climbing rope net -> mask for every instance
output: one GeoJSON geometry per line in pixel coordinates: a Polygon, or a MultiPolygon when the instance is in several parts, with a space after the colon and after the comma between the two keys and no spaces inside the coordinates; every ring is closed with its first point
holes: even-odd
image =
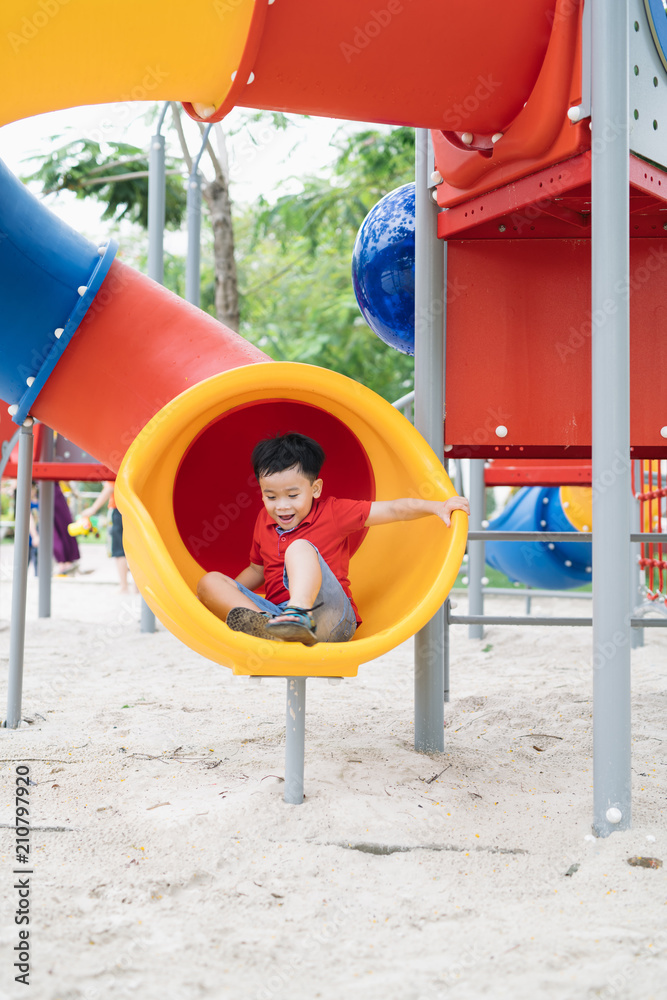
{"type": "MultiPolygon", "coordinates": [[[[640,523],[642,531],[659,534],[667,529],[667,462],[658,460],[643,460],[632,463],[633,483],[633,493],[640,506],[640,523]],[[639,482],[636,481],[639,472],[639,482]]],[[[667,603],[667,545],[659,541],[653,542],[649,540],[641,544],[639,565],[646,575],[646,596],[648,600],[667,603]]]]}

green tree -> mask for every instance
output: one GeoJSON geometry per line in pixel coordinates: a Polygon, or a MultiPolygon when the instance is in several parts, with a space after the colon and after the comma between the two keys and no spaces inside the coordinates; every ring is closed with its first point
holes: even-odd
{"type": "Polygon", "coordinates": [[[322,240],[336,241],[341,248],[349,246],[350,236],[354,237],[366,214],[380,198],[395,188],[414,180],[414,131],[407,127],[398,127],[388,132],[369,129],[351,134],[344,134],[337,146],[339,152],[329,177],[308,177],[303,182],[303,189],[300,193],[283,196],[271,206],[261,197],[255,232],[258,238],[271,233],[279,239],[285,251],[296,233],[307,237],[312,253],[322,240]]]}
{"type": "MultiPolygon", "coordinates": [[[[402,127],[389,130],[367,129],[351,133],[340,128],[336,160],[326,173],[304,178],[299,193],[282,196],[271,204],[261,196],[253,206],[232,208],[225,161],[207,144],[206,151],[215,176],[203,184],[203,195],[209,210],[209,227],[203,233],[202,272],[202,306],[278,360],[302,361],[327,367],[359,380],[392,401],[412,386],[413,360],[391,349],[374,336],[360,316],[352,288],[350,269],[354,240],[365,215],[384,194],[414,178],[414,130],[402,127]]],[[[97,144],[84,139],[61,145],[40,159],[38,169],[26,179],[40,181],[44,193],[72,189],[78,198],[92,197],[105,205],[104,218],[147,225],[147,160],[144,152],[125,143],[97,144]]],[[[174,123],[184,159],[172,158],[168,162],[167,223],[175,228],[181,224],[185,206],[183,180],[192,162],[182,125],[179,106],[172,106],[174,123]]],[[[184,260],[167,254],[165,261],[165,285],[182,296],[184,289],[184,260]]],[[[145,268],[145,252],[136,240],[130,249],[138,265],[145,268]]],[[[285,116],[271,115],[272,126],[285,129],[289,124],[285,116]]],[[[260,112],[246,116],[247,128],[265,120],[260,112]]]]}
{"type": "Polygon", "coordinates": [[[301,192],[280,197],[273,205],[261,200],[258,209],[248,209],[236,220],[237,246],[243,335],[277,360],[300,361],[336,370],[365,384],[389,400],[397,399],[413,385],[413,360],[388,347],[371,332],[360,315],[351,283],[351,258],[356,234],[366,214],[383,195],[414,178],[414,132],[406,127],[386,132],[367,130],[342,137],[337,158],[328,177],[306,177],[301,192]]]}
{"type": "MultiPolygon", "coordinates": [[[[23,179],[41,182],[43,194],[72,190],[78,198],[93,198],[105,205],[103,219],[135,222],[145,230],[148,223],[148,163],[144,152],[128,144],[107,141],[104,145],[88,140],[76,140],[60,146],[44,156],[31,158],[39,163],[37,170],[23,179]]],[[[239,328],[239,301],[234,242],[234,233],[226,151],[226,137],[221,125],[215,127],[220,154],[215,152],[209,138],[205,145],[206,159],[210,165],[202,184],[202,196],[207,207],[211,237],[212,262],[210,272],[205,276],[206,286],[202,288],[202,299],[207,307],[212,292],[215,316],[233,329],[239,328]]],[[[166,224],[177,229],[182,223],[186,206],[184,180],[192,171],[193,157],[183,129],[181,105],[170,102],[173,124],[183,158],[167,158],[166,224]]],[[[253,128],[258,122],[264,129],[268,122],[274,130],[285,130],[289,124],[288,117],[278,112],[265,113],[252,111],[242,115],[242,125],[253,142],[253,128]]],[[[154,110],[146,117],[155,118],[158,110],[154,110]]],[[[201,135],[205,126],[199,125],[201,135]]]]}
{"type": "MultiPolygon", "coordinates": [[[[92,198],[106,205],[102,217],[117,222],[126,220],[137,224],[145,230],[148,225],[148,164],[145,152],[126,143],[106,142],[103,147],[97,142],[81,139],[57,147],[45,156],[37,158],[39,168],[23,180],[40,182],[44,195],[66,190],[73,191],[77,198],[92,198]]],[[[206,151],[213,168],[213,177],[204,179],[201,193],[208,208],[213,240],[213,296],[218,319],[235,329],[239,326],[238,293],[234,248],[231,199],[226,171],[208,140],[206,151]]],[[[193,160],[182,126],[180,105],[172,102],[173,119],[183,158],[167,157],[166,198],[166,226],[179,229],[183,222],[187,202],[184,181],[191,171],[193,160]]]]}
{"type": "MultiPolygon", "coordinates": [[[[102,219],[117,222],[125,220],[135,223],[146,229],[148,224],[148,161],[145,151],[127,143],[107,142],[103,148],[100,143],[85,139],[77,139],[56,147],[44,156],[30,158],[39,164],[36,170],[22,179],[40,183],[44,196],[65,190],[72,191],[78,199],[92,198],[105,206],[102,219]]],[[[166,226],[175,229],[182,225],[186,204],[182,164],[171,157],[167,166],[166,191],[166,226]]],[[[54,136],[53,142],[62,137],[54,136]]]]}

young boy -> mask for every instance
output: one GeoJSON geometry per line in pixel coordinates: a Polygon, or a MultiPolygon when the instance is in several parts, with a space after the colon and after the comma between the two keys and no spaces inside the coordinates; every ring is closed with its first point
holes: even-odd
{"type": "Polygon", "coordinates": [[[405,498],[388,501],[362,501],[322,497],[323,482],[319,475],[325,456],[319,443],[301,434],[292,433],[261,441],[254,448],[251,461],[261,490],[264,507],[256,521],[250,555],[250,563],[234,580],[219,572],[208,572],[198,583],[198,596],[204,605],[232,629],[271,640],[301,642],[309,646],[319,641],[338,642],[350,640],[361,621],[351,593],[348,575],[349,557],[349,535],[366,527],[436,515],[449,527],[452,510],[470,511],[467,499],[456,496],[444,502],[405,498]],[[263,584],[267,597],[263,598],[253,592],[263,584]]]}

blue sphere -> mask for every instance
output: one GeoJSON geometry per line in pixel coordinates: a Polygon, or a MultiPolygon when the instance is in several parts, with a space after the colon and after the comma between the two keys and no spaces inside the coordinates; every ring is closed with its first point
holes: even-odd
{"type": "Polygon", "coordinates": [[[360,227],[355,243],[352,262],[352,277],[355,296],[364,319],[376,335],[389,346],[405,354],[414,355],[415,218],[415,184],[409,183],[387,194],[373,207],[360,227]]]}

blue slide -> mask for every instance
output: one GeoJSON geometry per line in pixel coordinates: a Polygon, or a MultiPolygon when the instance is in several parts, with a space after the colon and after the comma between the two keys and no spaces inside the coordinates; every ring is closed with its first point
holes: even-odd
{"type": "MultiPolygon", "coordinates": [[[[578,587],[591,581],[592,544],[588,543],[559,543],[490,541],[485,542],[486,561],[492,567],[506,574],[511,581],[542,589],[568,589],[578,587]]],[[[489,531],[534,531],[573,532],[577,530],[568,519],[562,507],[559,487],[522,487],[510,500],[500,515],[489,523],[489,531]]]]}

